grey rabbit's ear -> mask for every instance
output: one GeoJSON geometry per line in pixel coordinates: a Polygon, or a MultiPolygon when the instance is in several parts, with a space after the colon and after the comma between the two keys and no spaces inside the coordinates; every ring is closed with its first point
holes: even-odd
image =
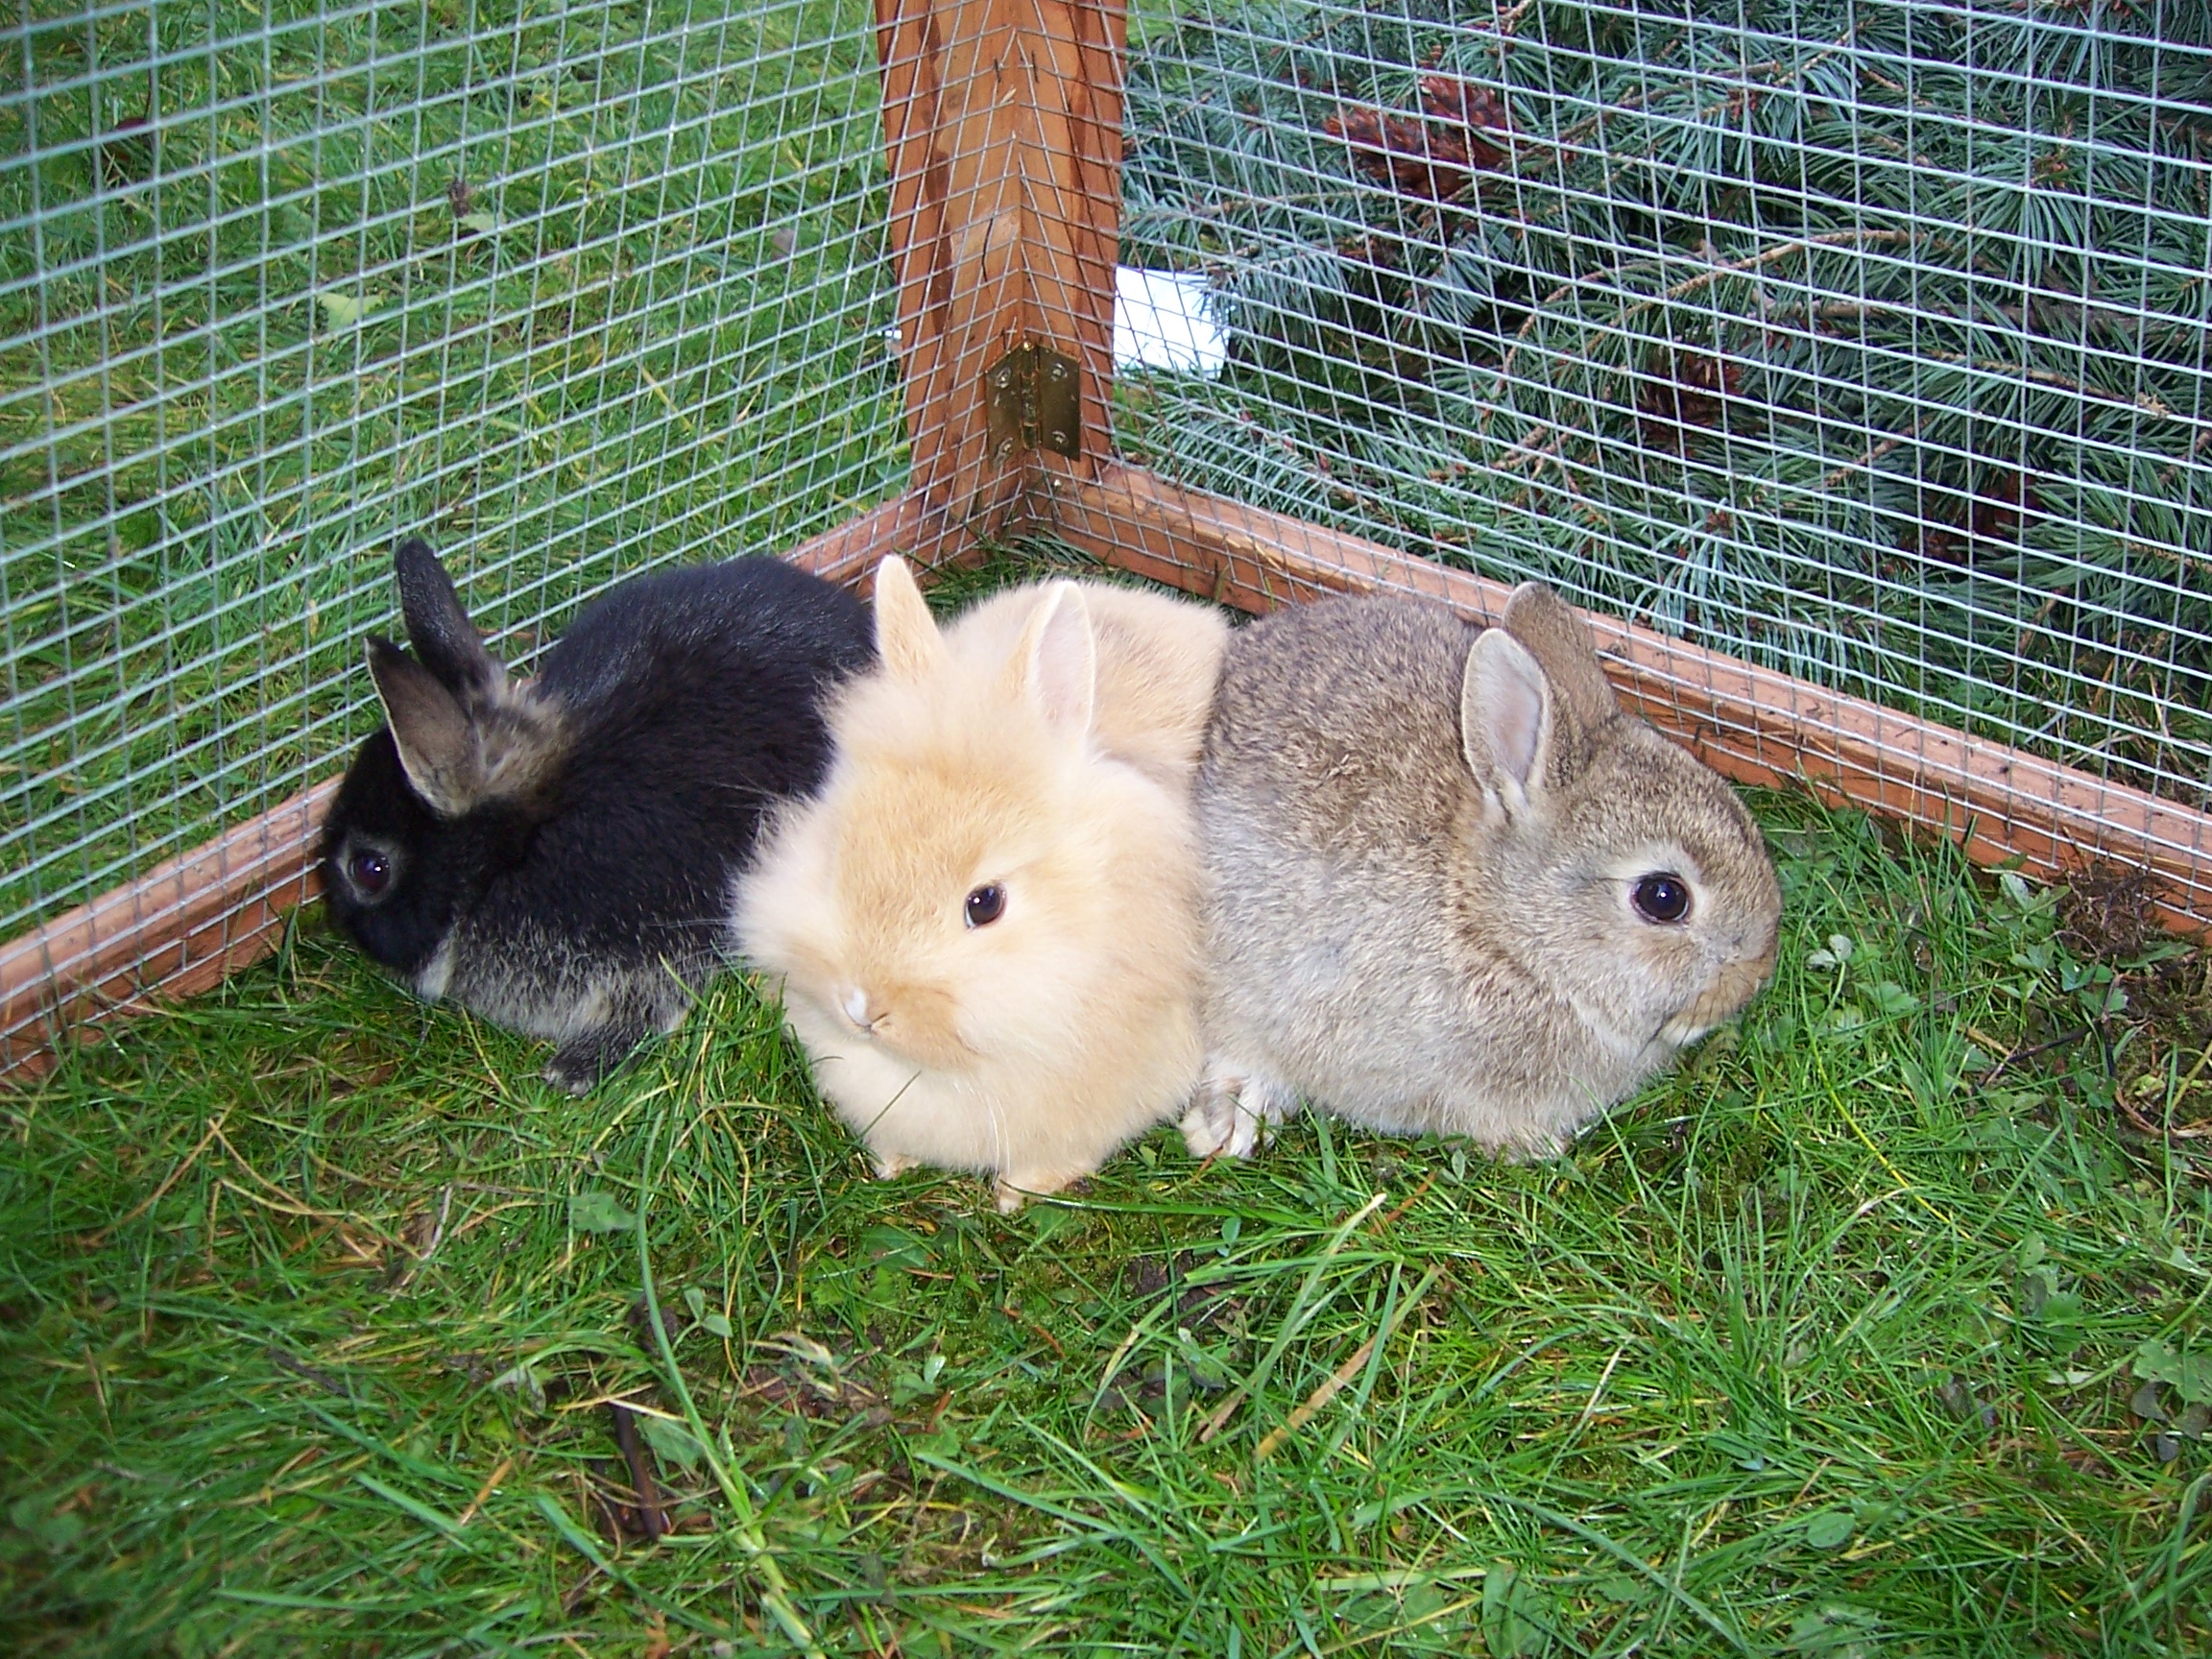
{"type": "Polygon", "coordinates": [[[1599,663],[1590,627],[1584,617],[1545,584],[1525,582],[1512,592],[1503,617],[1503,627],[1534,657],[1575,736],[1577,754],[1583,741],[1621,714],[1619,704],[1599,663]]]}
{"type": "Polygon", "coordinates": [[[1500,625],[1479,635],[1470,653],[1461,687],[1462,750],[1477,778],[1512,817],[1540,808],[1545,791],[1569,784],[1586,764],[1594,737],[1622,712],[1603,672],[1586,620],[1545,585],[1528,582],[1514,590],[1500,625]]]}
{"type": "Polygon", "coordinates": [[[409,638],[421,666],[448,690],[465,697],[495,697],[507,684],[503,667],[489,654],[459,601],[452,580],[425,541],[413,538],[400,545],[395,553],[395,575],[409,638]]]}
{"type": "Polygon", "coordinates": [[[556,709],[529,696],[501,689],[501,695],[466,702],[429,670],[385,638],[372,637],[367,643],[367,660],[407,780],[429,807],[442,817],[455,818],[494,799],[522,797],[535,790],[561,757],[561,724],[556,709]]]}
{"type": "Polygon", "coordinates": [[[1515,819],[1527,813],[1544,789],[1555,733],[1555,703],[1542,667],[1525,646],[1503,628],[1488,628],[1477,637],[1469,652],[1462,682],[1460,716],[1463,755],[1478,782],[1515,819]]]}

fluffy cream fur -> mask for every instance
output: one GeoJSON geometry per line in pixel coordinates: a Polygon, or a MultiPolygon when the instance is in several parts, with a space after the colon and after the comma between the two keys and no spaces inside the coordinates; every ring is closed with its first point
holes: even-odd
{"type": "MultiPolygon", "coordinates": [[[[1219,611],[1152,591],[1100,583],[1076,583],[1095,638],[1096,692],[1093,735],[1100,750],[1139,767],[1180,794],[1188,792],[1202,750],[1205,730],[1228,640],[1228,622],[1219,611]]],[[[962,613],[946,636],[950,648],[979,662],[1008,660],[1038,606],[1067,583],[1039,583],[1014,588],[976,604],[962,613]]]]}
{"type": "Polygon", "coordinates": [[[821,795],[784,809],[735,898],[735,939],[757,967],[781,981],[788,1019],[811,1057],[818,1085],[888,1175],[917,1161],[994,1175],[1003,1208],[1088,1174],[1125,1141],[1180,1109],[1198,1078],[1196,874],[1187,792],[1225,637],[1217,619],[1174,601],[1060,582],[1003,594],[939,634],[902,562],[887,561],[878,577],[878,671],[851,685],[831,715],[839,754],[821,795]],[[993,883],[1004,889],[1004,913],[984,926],[966,923],[967,896],[993,883]]]}

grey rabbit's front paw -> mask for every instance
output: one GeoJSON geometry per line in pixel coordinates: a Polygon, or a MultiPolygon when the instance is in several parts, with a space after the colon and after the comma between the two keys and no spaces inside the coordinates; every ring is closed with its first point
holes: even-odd
{"type": "Polygon", "coordinates": [[[1180,1124],[1190,1154],[1200,1159],[1219,1156],[1245,1159],[1273,1139],[1273,1124],[1286,1120],[1297,1110],[1297,1095],[1293,1089],[1258,1071],[1214,1059],[1209,1062],[1206,1077],[1180,1124]]]}

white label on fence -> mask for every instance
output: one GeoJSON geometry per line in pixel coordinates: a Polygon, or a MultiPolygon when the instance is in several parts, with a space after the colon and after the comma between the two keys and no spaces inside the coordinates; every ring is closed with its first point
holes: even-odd
{"type": "Polygon", "coordinates": [[[1205,275],[1118,268],[1114,326],[1114,358],[1117,369],[1152,368],[1216,376],[1227,362],[1228,336],[1214,319],[1212,298],[1205,275]]]}

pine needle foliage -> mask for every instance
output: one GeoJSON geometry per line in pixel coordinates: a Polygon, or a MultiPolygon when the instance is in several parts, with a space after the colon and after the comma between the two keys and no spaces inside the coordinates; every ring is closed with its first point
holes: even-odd
{"type": "Polygon", "coordinates": [[[2212,782],[2212,10],[2181,0],[1918,0],[1382,1],[1365,8],[1290,1],[1196,13],[1142,31],[1130,58],[1123,258],[1210,272],[1236,350],[1219,382],[1150,373],[1124,382],[1122,444],[1185,481],[1504,575],[1531,574],[1717,648],[2052,753],[2195,802],[2212,782]],[[1466,103],[1490,111],[1479,129],[1450,112],[1466,103]]]}

